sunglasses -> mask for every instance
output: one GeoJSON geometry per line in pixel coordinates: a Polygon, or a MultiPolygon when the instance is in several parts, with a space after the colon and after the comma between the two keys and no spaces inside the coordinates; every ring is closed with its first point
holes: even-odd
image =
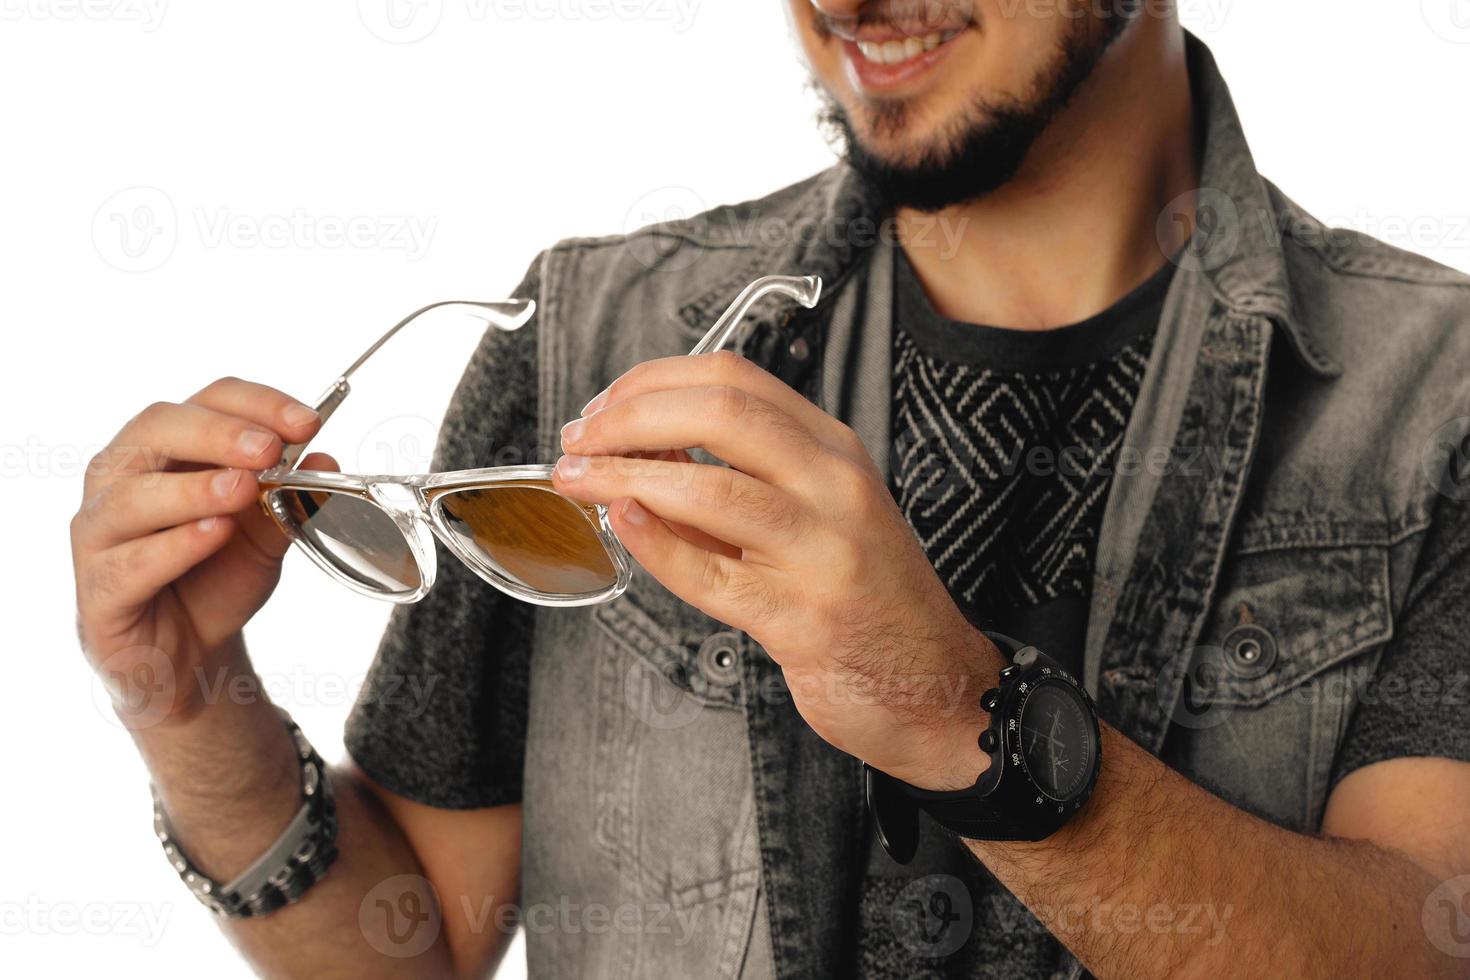
{"type": "MultiPolygon", "coordinates": [[[[359,475],[295,469],[308,443],[287,445],[280,463],[258,475],[263,509],[310,560],[337,581],[360,594],[397,603],[419,602],[433,587],[437,566],[435,540],[489,584],[514,598],[545,606],[580,606],[612,600],[625,591],[631,576],[631,559],[610,528],[606,506],[578,503],[551,488],[552,465],[505,466],[434,473],[417,476],[359,475]]],[[[535,309],[534,301],[516,299],[500,302],[445,301],[427,306],[400,320],[343,372],[314,406],[324,423],[350,393],[349,378],[397,332],[431,311],[452,310],[472,316],[490,328],[511,332],[527,324],[535,309]]],[[[821,294],[819,277],[766,276],[747,285],[690,353],[697,355],[724,349],[753,305],[768,294],[782,294],[811,309],[821,294]]]]}

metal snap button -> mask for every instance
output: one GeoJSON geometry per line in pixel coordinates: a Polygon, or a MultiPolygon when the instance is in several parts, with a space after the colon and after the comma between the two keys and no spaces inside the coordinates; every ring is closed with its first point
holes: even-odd
{"type": "Polygon", "coordinates": [[[700,646],[697,657],[700,669],[712,684],[720,686],[730,686],[738,681],[738,666],[739,634],[731,631],[722,631],[706,637],[700,646]]]}
{"type": "Polygon", "coordinates": [[[806,361],[809,357],[811,352],[809,343],[805,337],[797,337],[788,345],[787,352],[795,361],[806,361]]]}
{"type": "Polygon", "coordinates": [[[1273,667],[1277,657],[1277,644],[1273,635],[1266,629],[1255,623],[1240,623],[1227,634],[1222,643],[1227,668],[1233,675],[1245,679],[1253,679],[1263,676],[1273,667]]]}

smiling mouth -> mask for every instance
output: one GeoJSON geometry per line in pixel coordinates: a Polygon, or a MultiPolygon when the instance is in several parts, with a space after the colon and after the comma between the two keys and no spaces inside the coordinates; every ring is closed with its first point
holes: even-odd
{"type": "Polygon", "coordinates": [[[896,37],[885,40],[856,40],[852,42],[864,60],[873,64],[896,65],[912,60],[938,48],[960,34],[960,29],[942,31],[935,31],[919,36],[896,37]]]}

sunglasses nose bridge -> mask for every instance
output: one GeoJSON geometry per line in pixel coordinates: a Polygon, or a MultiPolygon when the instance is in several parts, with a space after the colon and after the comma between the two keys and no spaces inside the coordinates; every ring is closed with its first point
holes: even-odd
{"type": "Polygon", "coordinates": [[[433,584],[437,564],[433,533],[430,526],[421,489],[404,483],[389,481],[373,481],[366,486],[369,498],[387,514],[403,534],[420,569],[425,593],[433,584]]]}

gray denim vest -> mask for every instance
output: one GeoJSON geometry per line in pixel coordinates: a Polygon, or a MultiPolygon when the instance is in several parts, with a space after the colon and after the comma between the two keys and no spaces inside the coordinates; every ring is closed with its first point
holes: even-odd
{"type": "MultiPolygon", "coordinates": [[[[1226,88],[1204,46],[1190,39],[1196,100],[1207,121],[1197,233],[1175,277],[1105,510],[1085,653],[1085,681],[1109,723],[1227,799],[1291,829],[1315,830],[1323,813],[1335,753],[1353,705],[1353,672],[1371,672],[1394,627],[1436,495],[1421,458],[1436,428],[1470,406],[1458,366],[1470,362],[1470,336],[1451,327],[1466,294],[1458,275],[1395,249],[1324,228],[1257,175],[1226,88]]],[[[839,975],[850,961],[853,910],[867,855],[858,763],[817,739],[792,708],[778,669],[749,638],[679,602],[640,569],[621,599],[588,609],[538,612],[524,786],[523,905],[551,911],[527,924],[533,977],[802,978],[839,975]]],[[[800,315],[777,303],[757,310],[752,338],[764,338],[762,360],[858,431],[881,466],[889,454],[891,251],[858,181],[841,166],[766,198],[620,237],[562,241],[539,259],[539,443],[557,447],[559,429],[590,397],[638,361],[686,352],[743,284],[764,273],[820,274],[828,286],[818,310],[800,315]]]]}

